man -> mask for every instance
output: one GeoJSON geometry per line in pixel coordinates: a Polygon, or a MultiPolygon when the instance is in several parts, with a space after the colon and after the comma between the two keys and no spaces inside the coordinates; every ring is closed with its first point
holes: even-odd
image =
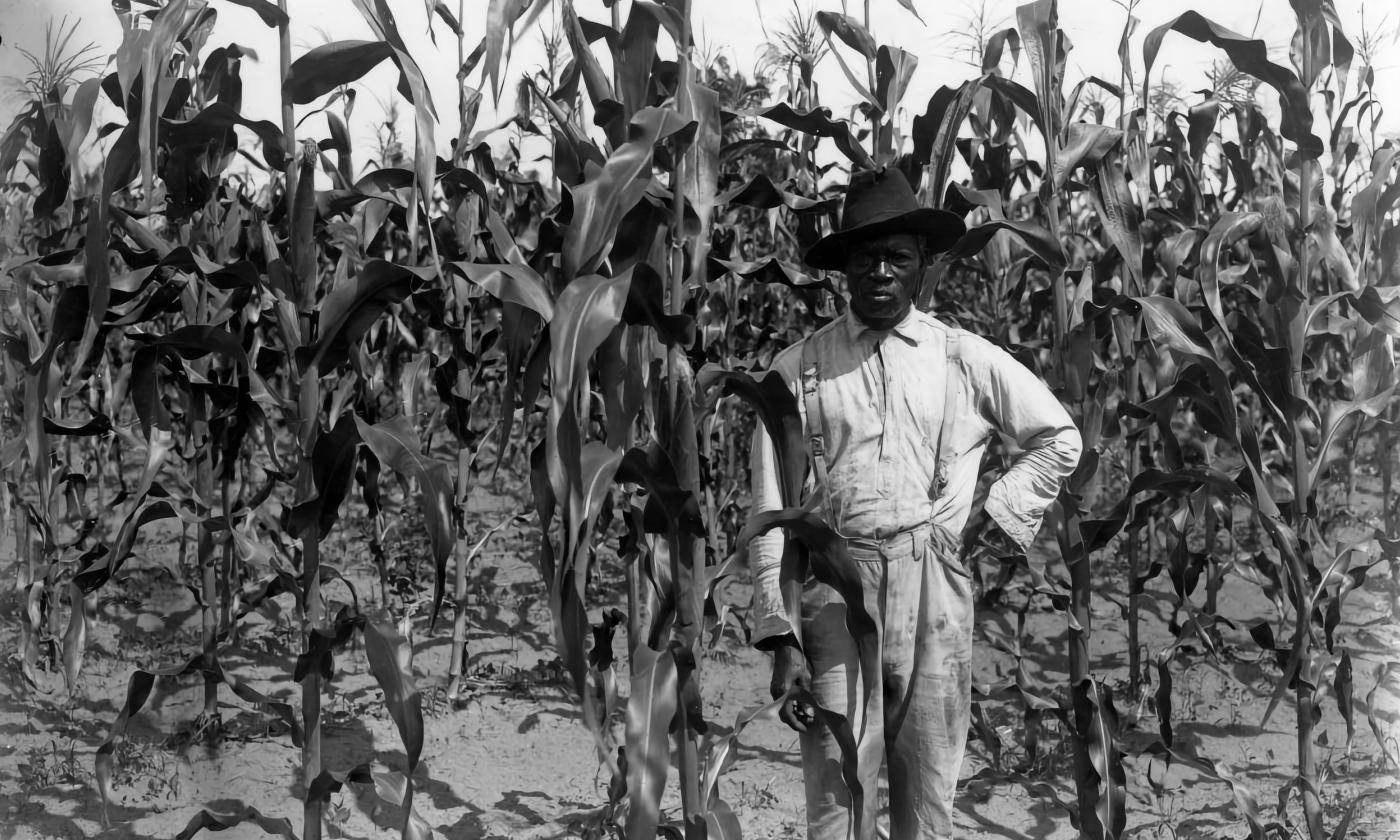
{"type": "MultiPolygon", "coordinates": [[[[865,662],[846,625],[846,603],[833,588],[809,578],[790,614],[779,581],[784,535],[776,529],[752,541],[755,644],[774,653],[773,697],[785,697],[779,717],[800,734],[811,840],[853,837],[853,799],[843,779],[837,738],[809,702],[846,717],[857,744],[859,781],[864,795],[859,840],[875,837],[875,794],[882,759],[888,765],[891,838],[951,838],[952,806],[969,724],[973,607],[969,574],[960,555],[960,534],[968,520],[985,445],[994,431],[1014,441],[1021,451],[988,493],[984,509],[1011,548],[1027,549],[1061,483],[1079,461],[1081,438],[1056,398],[1034,374],[994,345],[963,330],[951,328],[911,306],[932,253],[949,249],[965,229],[952,213],[921,207],[901,172],[857,172],[844,199],[839,228],[806,252],[809,267],[844,271],[851,301],[847,313],[779,355],[773,365],[797,396],[809,450],[808,502],[842,538],[862,584],[864,606],[878,627],[875,655],[865,662]],[[862,672],[873,676],[874,691],[863,691],[862,672]],[[791,626],[789,614],[801,615],[800,627],[791,626]]],[[[782,507],[773,446],[760,426],[753,449],[754,512],[782,507]]]]}

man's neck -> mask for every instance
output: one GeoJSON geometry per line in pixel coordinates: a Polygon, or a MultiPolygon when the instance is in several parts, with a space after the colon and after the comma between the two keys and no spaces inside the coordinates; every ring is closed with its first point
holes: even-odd
{"type": "Polygon", "coordinates": [[[857,323],[868,329],[879,332],[887,332],[893,329],[907,319],[912,310],[912,306],[895,317],[866,319],[852,311],[852,316],[857,323]]]}

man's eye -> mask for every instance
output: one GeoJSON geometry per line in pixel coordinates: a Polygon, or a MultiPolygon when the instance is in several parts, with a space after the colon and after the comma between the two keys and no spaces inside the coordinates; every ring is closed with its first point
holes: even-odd
{"type": "Polygon", "coordinates": [[[910,268],[915,262],[915,255],[905,252],[884,253],[886,254],[856,253],[851,255],[848,265],[851,270],[859,272],[868,271],[881,262],[901,271],[910,268]]]}

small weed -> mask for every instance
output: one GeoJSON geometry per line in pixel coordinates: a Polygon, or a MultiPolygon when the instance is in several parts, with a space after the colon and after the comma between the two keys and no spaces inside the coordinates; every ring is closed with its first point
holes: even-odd
{"type": "Polygon", "coordinates": [[[134,738],[125,738],[118,741],[114,756],[114,772],[112,777],[113,787],[128,787],[140,791],[153,800],[163,799],[172,802],[178,802],[182,796],[177,765],[166,750],[152,742],[134,738]]]}
{"type": "Polygon", "coordinates": [[[448,696],[448,688],[444,685],[432,685],[421,690],[423,715],[427,718],[434,718],[442,716],[452,711],[453,705],[448,696]]]}
{"type": "Polygon", "coordinates": [[[770,808],[778,803],[778,797],[772,790],[773,779],[759,785],[740,781],[740,789],[735,803],[739,808],[755,810],[770,808]]]}
{"type": "Polygon", "coordinates": [[[569,677],[560,659],[556,657],[551,660],[541,659],[531,668],[521,668],[488,662],[471,669],[462,687],[471,690],[492,689],[521,695],[534,700],[536,689],[568,686],[569,677]]]}
{"type": "Polygon", "coordinates": [[[51,739],[47,745],[36,745],[29,750],[25,761],[19,764],[21,782],[26,790],[31,792],[52,786],[87,785],[90,776],[76,753],[76,742],[70,741],[66,749],[60,748],[57,741],[51,739]]]}
{"type": "Polygon", "coordinates": [[[341,693],[336,693],[329,697],[323,709],[323,723],[329,726],[349,726],[362,719],[374,717],[376,713],[375,704],[368,697],[341,693]]]}
{"type": "Polygon", "coordinates": [[[190,745],[200,743],[210,747],[216,747],[225,739],[226,733],[221,714],[211,715],[202,714],[186,724],[180,726],[166,738],[163,745],[165,749],[180,751],[190,745]]]}

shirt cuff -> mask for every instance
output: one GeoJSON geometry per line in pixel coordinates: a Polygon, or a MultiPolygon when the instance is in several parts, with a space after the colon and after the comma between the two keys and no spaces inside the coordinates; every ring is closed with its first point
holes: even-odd
{"type": "Polygon", "coordinates": [[[789,636],[795,639],[796,633],[784,611],[779,613],[768,612],[756,615],[753,620],[752,643],[754,647],[765,650],[770,649],[779,643],[782,637],[789,636]]]}
{"type": "Polygon", "coordinates": [[[1039,522],[1027,523],[1024,518],[1015,513],[1005,499],[1004,488],[997,484],[991,488],[984,506],[985,512],[1001,529],[1009,537],[1013,540],[1022,551],[1027,551],[1034,540],[1039,522]]]}

